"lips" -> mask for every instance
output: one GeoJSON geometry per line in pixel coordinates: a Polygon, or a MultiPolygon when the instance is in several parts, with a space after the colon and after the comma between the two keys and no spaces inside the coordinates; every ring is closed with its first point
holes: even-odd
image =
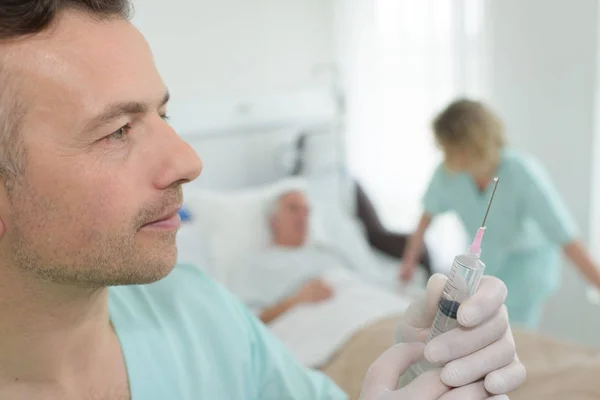
{"type": "Polygon", "coordinates": [[[148,225],[171,219],[172,218],[178,213],[180,207],[178,207],[173,211],[171,211],[155,220],[147,223],[147,224],[144,225],[148,225]]]}
{"type": "Polygon", "coordinates": [[[178,212],[182,205],[179,205],[175,207],[171,207],[164,213],[141,226],[140,229],[147,228],[175,228],[179,226],[180,220],[178,212]]]}

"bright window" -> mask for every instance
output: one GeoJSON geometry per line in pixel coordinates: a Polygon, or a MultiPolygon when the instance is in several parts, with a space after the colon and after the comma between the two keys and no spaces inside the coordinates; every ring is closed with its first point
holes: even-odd
{"type": "MultiPolygon", "coordinates": [[[[378,107],[373,113],[375,130],[364,129],[350,138],[350,147],[355,149],[350,160],[354,175],[359,178],[375,202],[381,217],[388,227],[400,231],[411,231],[415,227],[421,212],[420,201],[432,173],[441,158],[434,144],[430,126],[432,117],[449,102],[458,96],[484,97],[487,91],[485,1],[479,0],[376,0],[374,12],[375,36],[376,94],[378,107]]],[[[463,246],[464,238],[457,237],[456,231],[461,229],[454,218],[450,216],[442,219],[432,230],[430,237],[453,253],[457,246],[463,246]]]]}

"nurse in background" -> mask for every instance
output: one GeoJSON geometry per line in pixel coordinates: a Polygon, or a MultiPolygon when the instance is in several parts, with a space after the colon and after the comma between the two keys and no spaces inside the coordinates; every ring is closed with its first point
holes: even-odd
{"type": "Polygon", "coordinates": [[[412,236],[404,254],[399,276],[404,282],[411,279],[422,247],[425,232],[434,217],[444,212],[453,211],[459,216],[470,237],[474,237],[481,223],[491,193],[493,177],[499,176],[500,181],[495,200],[486,224],[489,228],[484,236],[482,260],[486,263],[486,274],[496,276],[505,282],[508,288],[507,308],[512,323],[533,329],[539,324],[545,301],[559,287],[561,252],[566,255],[590,283],[600,289],[600,271],[578,238],[575,224],[544,168],[531,156],[507,147],[502,124],[496,115],[484,105],[476,101],[459,100],[452,103],[433,120],[433,129],[436,141],[444,154],[444,161],[434,172],[423,200],[424,211],[416,231],[412,236]]]}

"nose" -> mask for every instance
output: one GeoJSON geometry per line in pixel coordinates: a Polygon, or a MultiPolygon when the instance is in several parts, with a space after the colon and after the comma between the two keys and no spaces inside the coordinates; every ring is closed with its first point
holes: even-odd
{"type": "Polygon", "coordinates": [[[155,176],[154,186],[158,189],[165,189],[174,185],[178,185],[193,181],[199,176],[203,168],[202,162],[200,158],[191,146],[187,143],[169,126],[165,123],[166,127],[166,132],[160,132],[164,139],[160,144],[159,152],[160,150],[161,167],[159,172],[155,176]]]}

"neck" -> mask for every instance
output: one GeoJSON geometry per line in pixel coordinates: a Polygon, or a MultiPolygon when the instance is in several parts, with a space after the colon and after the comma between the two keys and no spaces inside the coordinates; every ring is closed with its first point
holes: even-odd
{"type": "Polygon", "coordinates": [[[44,383],[69,381],[92,369],[98,356],[108,345],[114,335],[109,321],[107,289],[84,289],[69,287],[43,281],[29,273],[6,266],[0,266],[3,275],[0,284],[0,353],[0,380],[25,381],[44,383]]]}
{"type": "Polygon", "coordinates": [[[479,170],[475,173],[471,174],[479,189],[484,190],[494,178],[496,174],[498,167],[498,163],[493,163],[487,167],[479,170]]]}

